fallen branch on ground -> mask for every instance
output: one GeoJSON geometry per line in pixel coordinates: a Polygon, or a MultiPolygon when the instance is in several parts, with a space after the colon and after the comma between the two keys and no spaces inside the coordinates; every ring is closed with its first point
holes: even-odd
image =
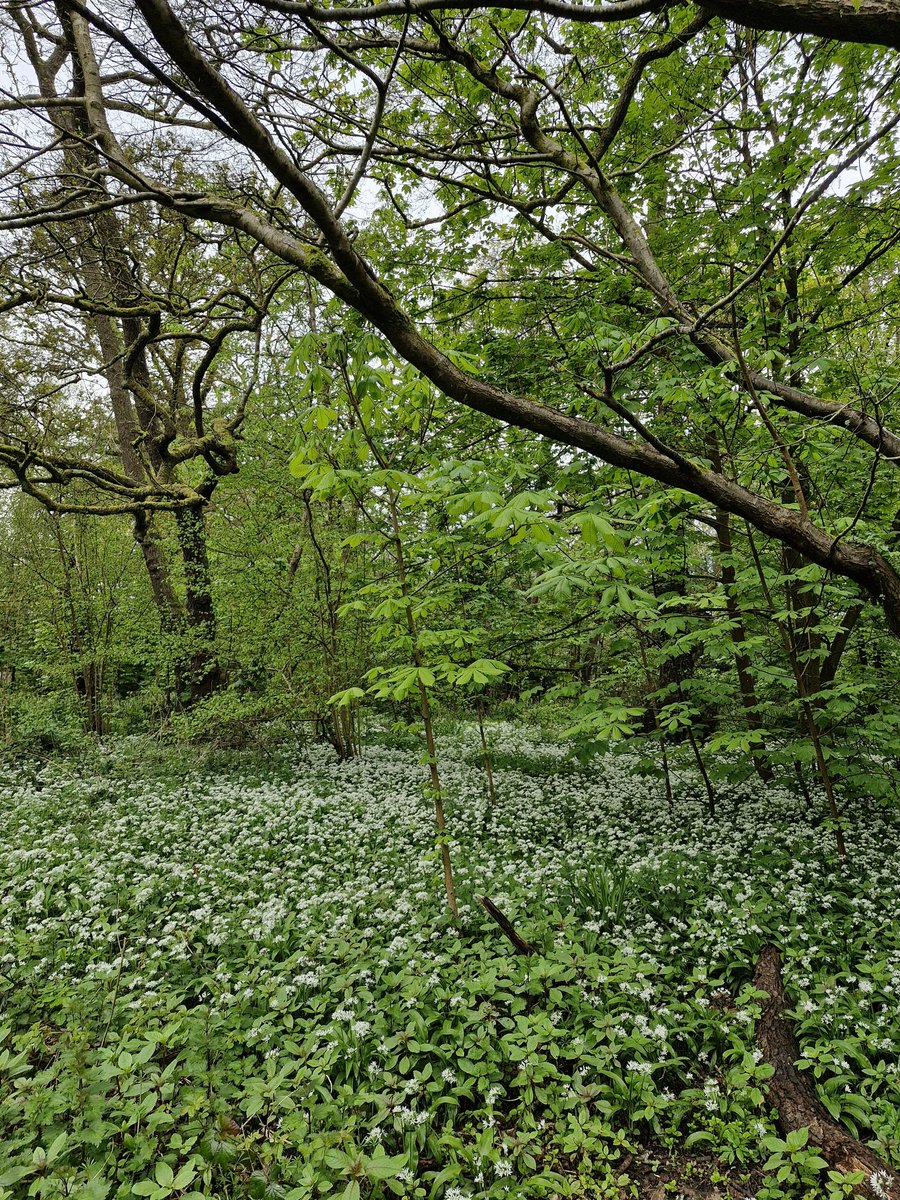
{"type": "Polygon", "coordinates": [[[865,1145],[852,1135],[829,1114],[817,1097],[811,1080],[794,1065],[801,1055],[792,1024],[784,1014],[785,1002],[780,953],[774,946],[766,946],[760,955],[754,975],[754,987],[767,994],[756,1030],[756,1041],[765,1061],[775,1069],[768,1085],[769,1097],[777,1109],[779,1129],[785,1135],[798,1129],[809,1128],[809,1143],[818,1146],[832,1169],[847,1175],[863,1171],[863,1179],[853,1187],[852,1194],[875,1200],[900,1200],[900,1176],[865,1145]]]}
{"type": "Polygon", "coordinates": [[[535,949],[528,941],[521,937],[508,919],[487,895],[479,898],[481,904],[492,918],[498,925],[520,954],[529,955],[536,953],[535,949]]]}

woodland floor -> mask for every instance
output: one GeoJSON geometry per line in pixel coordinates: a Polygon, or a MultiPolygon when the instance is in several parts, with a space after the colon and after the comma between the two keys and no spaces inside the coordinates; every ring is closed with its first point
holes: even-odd
{"type": "Polygon", "coordinates": [[[270,757],[173,753],[126,740],[89,757],[2,767],[0,842],[0,1200],[31,1196],[106,1198],[385,1196],[486,1200],[510,1196],[817,1198],[833,1194],[810,1146],[784,1147],[764,1093],[768,1070],[754,1042],[758,1004],[749,981],[761,946],[774,941],[784,952],[788,996],[805,1060],[828,1110],[889,1162],[900,1165],[900,821],[890,811],[869,806],[848,813],[849,866],[838,868],[830,834],[794,792],[749,781],[720,791],[718,819],[707,817],[700,780],[681,774],[671,812],[658,779],[640,777],[624,755],[573,764],[562,747],[518,726],[493,730],[496,803],[489,804],[476,732],[464,729],[442,739],[441,762],[461,913],[456,925],[447,916],[419,752],[380,744],[346,765],[318,746],[270,757]],[[538,952],[519,956],[477,901],[486,893],[538,952]]]}

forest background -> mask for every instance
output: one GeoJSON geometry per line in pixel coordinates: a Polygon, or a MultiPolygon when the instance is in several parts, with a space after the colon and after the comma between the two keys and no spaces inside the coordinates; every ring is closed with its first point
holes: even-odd
{"type": "MultiPolygon", "coordinates": [[[[150,2],[99,15],[69,4],[10,5],[6,38],[3,308],[2,736],[63,743],[80,729],[244,740],[260,721],[309,722],[349,756],[357,745],[360,708],[409,724],[435,701],[465,713],[552,710],[585,746],[636,740],[649,768],[668,774],[668,753],[688,753],[713,793],[716,774],[752,771],[823,784],[835,819],[834,787],[883,797],[897,792],[898,438],[889,430],[897,401],[897,65],[890,15],[857,5],[836,40],[749,29],[687,6],[624,3],[593,11],[539,5],[456,15],[444,4],[333,13],[289,2],[229,9],[217,22],[150,2]]],[[[822,32],[801,7],[777,5],[768,23],[822,32]]]]}

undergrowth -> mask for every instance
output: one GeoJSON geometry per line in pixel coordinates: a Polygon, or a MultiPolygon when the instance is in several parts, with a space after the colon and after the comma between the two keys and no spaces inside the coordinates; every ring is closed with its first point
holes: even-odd
{"type": "Polygon", "coordinates": [[[642,1195],[651,1163],[703,1154],[705,1175],[731,1200],[817,1199],[842,1193],[819,1167],[814,1148],[777,1139],[764,1091],[768,1071],[754,1045],[753,962],[766,940],[781,945],[803,1053],[827,1108],[890,1161],[900,1162],[898,1019],[900,866],[895,815],[861,807],[847,816],[853,866],[839,869],[826,832],[791,791],[746,783],[720,795],[720,820],[706,818],[700,782],[683,773],[671,812],[655,784],[618,756],[573,769],[562,748],[512,727],[494,728],[496,804],[490,805],[478,763],[477,730],[444,738],[441,761],[461,908],[457,925],[445,915],[422,767],[415,752],[377,745],[345,765],[314,745],[299,754],[193,756],[133,741],[116,742],[88,759],[6,764],[0,832],[0,1197],[188,1198],[436,1197],[622,1197],[642,1195]],[[518,957],[477,901],[487,893],[539,953],[518,957]]]}

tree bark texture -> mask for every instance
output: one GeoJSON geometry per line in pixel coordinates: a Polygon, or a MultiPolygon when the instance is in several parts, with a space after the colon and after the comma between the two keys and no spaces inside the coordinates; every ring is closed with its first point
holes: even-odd
{"type": "Polygon", "coordinates": [[[872,1151],[833,1119],[818,1099],[810,1078],[795,1067],[800,1051],[792,1025],[785,1015],[785,1002],[780,952],[772,945],[763,948],[754,973],[754,988],[767,993],[756,1031],[757,1042],[764,1059],[775,1069],[768,1085],[769,1097],[777,1109],[779,1129],[786,1135],[796,1129],[809,1129],[809,1143],[819,1148],[832,1169],[847,1174],[863,1171],[864,1179],[852,1189],[854,1195],[876,1200],[900,1200],[900,1176],[872,1151]]]}
{"type": "Polygon", "coordinates": [[[796,33],[808,33],[835,40],[868,43],[900,49],[900,5],[894,0],[703,0],[702,9],[747,27],[762,30],[778,30],[796,33]]]}

